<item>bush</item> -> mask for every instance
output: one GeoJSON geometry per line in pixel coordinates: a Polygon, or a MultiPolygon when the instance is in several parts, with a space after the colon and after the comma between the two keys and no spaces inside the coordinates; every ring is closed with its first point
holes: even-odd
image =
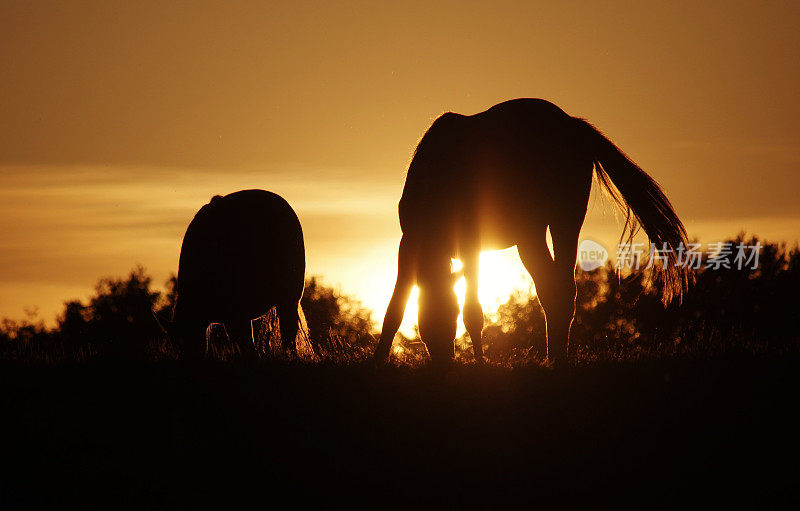
{"type": "MultiPolygon", "coordinates": [[[[800,301],[800,251],[782,245],[763,243],[757,269],[737,269],[733,263],[730,269],[709,269],[704,265],[693,274],[693,281],[681,303],[674,302],[665,308],[661,303],[658,286],[646,287],[643,273],[617,275],[612,265],[590,272],[576,271],[578,295],[571,339],[573,349],[585,357],[620,358],[637,357],[644,353],[657,353],[675,355],[680,353],[709,354],[740,352],[782,352],[796,350],[800,345],[800,334],[794,323],[800,301]]],[[[544,316],[537,299],[518,293],[498,309],[498,322],[486,328],[484,335],[488,353],[498,355],[530,347],[543,355],[545,346],[545,327],[544,316]]],[[[741,236],[729,242],[755,245],[759,240],[754,237],[746,240],[741,236]]]]}
{"type": "Polygon", "coordinates": [[[370,311],[362,306],[360,302],[321,283],[319,278],[312,276],[306,282],[301,304],[309,329],[309,338],[317,351],[327,357],[360,359],[371,353],[376,341],[372,334],[374,326],[370,311]]]}
{"type": "MultiPolygon", "coordinates": [[[[643,273],[618,275],[610,265],[591,272],[577,272],[578,298],[572,333],[572,349],[581,360],[634,359],[643,356],[711,356],[734,353],[783,353],[799,351],[800,333],[794,324],[800,302],[800,250],[764,242],[757,269],[700,269],[693,274],[693,283],[681,302],[662,306],[657,286],[646,287],[643,273]]],[[[85,303],[75,300],[66,303],[56,328],[49,330],[33,316],[25,321],[0,321],[0,354],[3,360],[38,361],[78,360],[97,355],[128,356],[175,356],[153,318],[151,310],[169,311],[175,299],[175,277],[171,278],[164,293],[151,289],[151,279],[140,266],[123,279],[105,278],[98,282],[94,296],[85,303]]],[[[375,343],[371,313],[361,303],[312,277],[306,281],[302,304],[313,346],[325,359],[347,362],[371,357],[375,343]]],[[[545,354],[545,320],[537,299],[518,292],[499,308],[497,321],[484,329],[483,340],[489,360],[518,364],[531,346],[536,360],[545,354]]],[[[420,339],[401,336],[395,343],[395,355],[406,363],[416,364],[428,357],[420,339]]],[[[467,362],[472,359],[471,344],[465,336],[456,341],[456,357],[467,362]]],[[[738,237],[730,242],[756,245],[759,239],[738,237]]]]}

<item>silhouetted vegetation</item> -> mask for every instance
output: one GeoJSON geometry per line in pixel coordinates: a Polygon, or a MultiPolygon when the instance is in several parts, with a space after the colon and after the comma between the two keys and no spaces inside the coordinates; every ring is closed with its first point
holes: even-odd
{"type": "Polygon", "coordinates": [[[311,276],[306,282],[301,304],[309,328],[309,339],[319,352],[328,357],[362,358],[370,355],[374,340],[372,333],[374,326],[370,311],[362,306],[360,302],[322,283],[319,278],[311,276]]]}
{"type": "MultiPolygon", "coordinates": [[[[642,272],[618,274],[610,265],[592,272],[577,272],[578,290],[577,312],[573,330],[573,349],[579,363],[595,360],[629,360],[642,357],[689,356],[704,357],[736,353],[783,353],[800,348],[800,332],[794,324],[800,299],[800,251],[783,245],[763,243],[757,269],[737,269],[732,260],[729,268],[709,269],[704,266],[693,274],[694,281],[681,302],[663,307],[657,286],[648,286],[642,272]]],[[[152,289],[152,281],[142,268],[135,269],[125,278],[104,278],[98,282],[94,295],[87,302],[67,301],[55,327],[49,330],[36,318],[19,321],[4,320],[0,326],[0,351],[4,360],[52,362],[99,356],[153,358],[172,358],[176,355],[152,316],[152,310],[169,311],[174,302],[174,278],[169,281],[164,292],[152,289]]],[[[324,359],[340,362],[360,361],[370,357],[375,345],[373,317],[359,302],[312,277],[307,280],[302,301],[311,343],[324,359]]],[[[545,331],[544,316],[536,298],[519,291],[499,308],[496,319],[483,331],[487,355],[492,362],[520,364],[530,347],[533,360],[544,358],[545,331]]],[[[427,358],[425,346],[420,340],[399,336],[395,342],[394,357],[403,363],[415,365],[427,358]]],[[[465,361],[473,360],[467,336],[457,340],[457,357],[465,361]]],[[[740,237],[731,241],[755,245],[757,238],[744,240],[740,237]]]]}
{"type": "MultiPolygon", "coordinates": [[[[781,353],[800,348],[800,331],[794,326],[800,299],[800,250],[763,242],[758,267],[737,269],[733,254],[722,258],[728,263],[713,270],[703,265],[693,275],[694,281],[680,303],[674,302],[664,308],[657,286],[647,286],[642,272],[618,274],[611,265],[589,272],[577,271],[578,294],[573,332],[573,348],[580,359],[628,359],[644,356],[706,356],[737,353],[781,353]]],[[[518,293],[499,309],[497,322],[486,329],[484,336],[490,355],[500,358],[531,346],[543,356],[545,339],[544,317],[536,299],[518,293]]],[[[730,242],[754,246],[759,240],[739,237],[730,242]]]]}
{"type": "MultiPolygon", "coordinates": [[[[151,308],[168,311],[174,301],[174,285],[159,293],[141,267],[124,278],[102,278],[90,300],[67,302],[55,328],[48,329],[34,317],[0,325],[2,441],[5,458],[2,502],[46,505],[120,499],[149,506],[156,502],[180,507],[214,500],[228,507],[290,494],[295,504],[351,503],[355,498],[390,506],[418,506],[425,493],[439,496],[425,505],[496,507],[522,501],[566,507],[649,507],[699,501],[706,504],[778,502],[795,498],[796,470],[786,470],[776,459],[794,460],[798,451],[793,405],[798,388],[798,332],[794,329],[800,274],[798,249],[764,243],[758,270],[700,270],[682,303],[663,308],[657,289],[646,288],[641,275],[616,275],[611,268],[579,273],[579,297],[574,339],[578,368],[545,370],[536,363],[543,353],[544,323],[539,305],[522,293],[510,299],[484,334],[490,361],[512,368],[459,364],[446,374],[409,367],[427,359],[424,343],[400,336],[393,353],[401,363],[378,368],[361,362],[373,352],[372,319],[359,303],[311,277],[302,300],[311,339],[327,364],[297,364],[271,360],[180,362],[151,317],[151,308]],[[22,367],[46,362],[59,367],[22,367]],[[523,356],[533,342],[534,357],[523,356]]],[[[457,342],[459,358],[468,362],[473,354],[467,339],[457,342]]]]}
{"type": "MultiPolygon", "coordinates": [[[[48,329],[40,319],[33,317],[19,321],[4,319],[0,325],[0,355],[4,361],[34,362],[53,362],[78,361],[96,357],[161,359],[176,357],[177,351],[153,318],[153,311],[169,316],[175,301],[175,277],[169,278],[164,292],[153,289],[152,280],[142,267],[137,267],[125,278],[102,278],[95,287],[95,294],[86,302],[75,300],[66,302],[54,328],[48,329]]],[[[369,354],[373,340],[371,333],[374,325],[369,311],[353,298],[323,284],[318,277],[310,277],[306,283],[302,302],[311,341],[319,352],[331,358],[361,359],[369,354]]]]}
{"type": "Polygon", "coordinates": [[[21,322],[5,321],[0,330],[0,341],[2,345],[2,355],[5,360],[14,359],[22,361],[57,361],[80,360],[100,354],[107,356],[139,357],[144,355],[149,347],[160,338],[161,332],[153,318],[152,311],[169,304],[169,295],[151,289],[151,278],[139,267],[131,272],[127,278],[103,278],[97,283],[94,294],[86,303],[76,300],[67,301],[54,329],[47,329],[41,322],[25,321],[21,322]]]}

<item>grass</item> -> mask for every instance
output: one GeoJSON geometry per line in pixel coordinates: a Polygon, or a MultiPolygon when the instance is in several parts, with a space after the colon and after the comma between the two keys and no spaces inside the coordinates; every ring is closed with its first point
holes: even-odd
{"type": "Polygon", "coordinates": [[[285,498],[296,504],[384,507],[433,506],[495,507],[506,503],[636,507],[673,506],[691,501],[716,505],[751,502],[761,505],[796,499],[797,418],[794,413],[800,382],[797,357],[749,356],[701,360],[650,357],[624,361],[596,361],[554,371],[536,364],[480,367],[458,364],[446,373],[405,365],[377,368],[367,362],[207,361],[194,364],[173,360],[147,361],[100,360],[35,367],[7,364],[0,369],[3,467],[1,500],[16,505],[89,503],[186,506],[198,503],[277,505],[285,498]]]}
{"type": "Polygon", "coordinates": [[[471,345],[461,338],[456,345],[457,364],[443,372],[427,366],[424,344],[400,337],[397,359],[386,368],[368,362],[374,347],[370,316],[353,302],[312,279],[307,283],[303,307],[322,360],[312,363],[289,358],[246,360],[227,352],[219,359],[191,363],[179,359],[152,322],[152,307],[168,308],[170,300],[150,290],[150,279],[139,269],[125,279],[103,279],[89,302],[68,302],[55,330],[32,321],[0,323],[0,508],[102,504],[108,507],[274,506],[301,505],[381,508],[538,506],[624,508],[748,505],[771,508],[798,500],[798,438],[797,397],[800,393],[800,344],[795,323],[800,251],[765,244],[760,268],[750,273],[702,271],[682,304],[663,308],[657,294],[642,292],[640,279],[622,281],[605,273],[580,274],[572,365],[555,369],[543,366],[544,317],[537,302],[513,296],[483,333],[491,363],[481,368],[472,363],[471,345]],[[532,342],[539,352],[528,358],[522,350],[532,342]]]}

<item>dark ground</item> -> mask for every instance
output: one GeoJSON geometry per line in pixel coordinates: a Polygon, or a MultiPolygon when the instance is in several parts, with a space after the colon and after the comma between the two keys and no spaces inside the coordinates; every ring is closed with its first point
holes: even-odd
{"type": "Polygon", "coordinates": [[[514,502],[530,507],[545,504],[648,508],[666,506],[749,504],[759,507],[798,499],[798,399],[800,364],[797,359],[746,358],[741,360],[636,362],[556,370],[528,367],[514,369],[457,367],[444,377],[423,369],[256,363],[142,363],[102,362],[44,367],[0,366],[2,479],[0,495],[4,509],[40,503],[62,506],[97,501],[110,507],[164,504],[187,508],[195,504],[252,502],[257,507],[344,503],[354,507],[491,507],[514,502]]]}

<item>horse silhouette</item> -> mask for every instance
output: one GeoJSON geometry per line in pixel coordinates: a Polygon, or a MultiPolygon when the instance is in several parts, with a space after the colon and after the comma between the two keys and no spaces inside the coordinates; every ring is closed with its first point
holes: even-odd
{"type": "Polygon", "coordinates": [[[522,262],[533,279],[546,318],[547,358],[558,364],[567,358],[570,328],[574,317],[576,292],[574,271],[579,233],[584,220],[593,176],[627,214],[623,237],[630,243],[640,225],[652,243],[666,252],[667,261],[656,270],[665,303],[683,293],[687,285],[686,268],[676,266],[676,248],[686,241],[686,231],[659,185],[598,130],[583,119],[572,117],[553,104],[542,99],[517,99],[500,103],[483,112],[469,116],[448,112],[436,119],[419,142],[411,162],[398,210],[402,234],[399,248],[397,281],[384,320],[375,359],[386,360],[415,282],[419,288],[419,330],[433,361],[452,361],[458,309],[451,272],[451,258],[460,258],[466,283],[464,322],[472,342],[476,360],[483,361],[481,338],[484,316],[478,299],[479,251],[517,246],[522,262]],[[553,256],[546,245],[548,227],[552,238],[553,256]]]}
{"type": "Polygon", "coordinates": [[[200,356],[204,348],[206,331],[211,323],[222,323],[243,354],[255,354],[252,330],[252,320],[265,314],[271,308],[275,306],[279,317],[281,340],[284,348],[295,350],[295,340],[299,325],[298,307],[304,289],[305,261],[303,233],[297,216],[289,204],[279,195],[263,190],[243,190],[224,196],[216,196],[198,211],[188,227],[182,243],[176,287],[177,294],[172,321],[158,320],[187,356],[200,356]]]}

